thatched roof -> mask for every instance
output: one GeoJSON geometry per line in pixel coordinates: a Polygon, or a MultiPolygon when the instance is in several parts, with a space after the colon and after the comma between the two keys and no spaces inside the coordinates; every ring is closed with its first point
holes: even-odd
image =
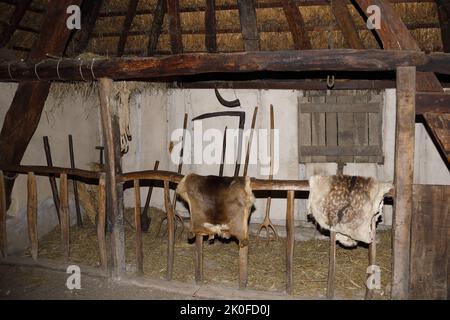
{"type": "MultiPolygon", "coordinates": [[[[396,10],[423,51],[442,51],[443,47],[436,3],[432,0],[422,1],[400,0],[391,0],[396,10]]],[[[326,49],[331,45],[335,48],[349,48],[345,40],[333,14],[328,0],[299,0],[297,3],[310,39],[312,49],[326,49]]],[[[117,55],[119,39],[128,9],[129,0],[104,0],[86,48],[82,51],[103,55],[113,56],[117,55]]],[[[261,50],[267,51],[278,50],[294,50],[294,43],[281,1],[267,0],[255,0],[258,34],[261,50]]],[[[215,0],[215,9],[218,52],[231,52],[244,51],[244,44],[241,28],[237,0],[215,0]]],[[[183,52],[206,52],[205,41],[205,0],[179,0],[183,52]]],[[[19,58],[24,58],[38,37],[41,25],[49,0],[33,0],[20,22],[19,26],[7,43],[6,48],[13,49],[19,58]]],[[[124,55],[146,56],[150,31],[157,0],[140,0],[126,39],[124,55]]],[[[348,8],[365,48],[379,48],[376,38],[365,26],[365,21],[349,2],[348,8]]],[[[161,34],[158,41],[155,54],[172,54],[169,30],[168,15],[165,14],[161,34]]],[[[21,0],[0,0],[0,26],[3,30],[9,22],[15,8],[14,4],[21,0]]],[[[67,55],[71,55],[78,44],[74,36],[68,46],[67,55]]]]}

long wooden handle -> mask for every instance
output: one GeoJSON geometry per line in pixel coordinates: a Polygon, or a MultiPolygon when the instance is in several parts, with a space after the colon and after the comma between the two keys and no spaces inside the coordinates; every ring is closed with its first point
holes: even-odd
{"type": "Polygon", "coordinates": [[[226,139],[227,131],[227,127],[226,125],[224,132],[223,142],[222,147],[222,157],[220,166],[219,171],[219,176],[223,176],[224,165],[226,152],[226,139]]]}
{"type": "Polygon", "coordinates": [[[274,112],[273,105],[270,105],[270,168],[269,179],[272,180],[273,178],[273,169],[274,149],[274,112]]]}
{"type": "MultiPolygon", "coordinates": [[[[183,130],[183,132],[182,147],[180,151],[180,164],[179,162],[177,173],[180,174],[181,174],[183,165],[183,158],[185,143],[185,139],[186,131],[187,127],[188,115],[186,112],[184,115],[183,130]]],[[[174,192],[172,202],[172,204],[174,212],[175,212],[176,208],[176,198],[177,196],[175,190],[174,192]]]]}
{"type": "MultiPolygon", "coordinates": [[[[274,148],[274,114],[273,105],[270,105],[270,157],[270,163],[269,180],[273,180],[273,168],[274,148]]],[[[271,203],[271,197],[270,195],[267,199],[266,204],[266,208],[265,219],[268,220],[269,218],[271,203]]],[[[268,193],[271,194],[271,192],[268,193]]]]}
{"type": "MultiPolygon", "coordinates": [[[[143,210],[142,215],[147,215],[147,211],[149,206],[152,194],[154,182],[152,181],[149,187],[147,195],[145,204],[143,210]]],[[[154,171],[156,171],[158,170],[160,161],[158,160],[156,160],[154,166],[154,171]]]]}
{"type": "MultiPolygon", "coordinates": [[[[77,225],[78,227],[82,227],[83,223],[82,224],[82,219],[79,200],[78,190],[78,186],[76,180],[72,180],[73,184],[74,196],[76,212],[77,221],[77,225]]],[[[75,162],[74,155],[73,142],[72,135],[68,135],[69,145],[69,150],[70,164],[71,168],[75,169],[75,162]]]]}
{"type": "MultiPolygon", "coordinates": [[[[52,193],[53,198],[58,218],[59,223],[60,221],[60,202],[59,197],[58,190],[55,177],[54,175],[49,175],[49,179],[51,187],[52,193]]],[[[44,149],[46,158],[47,166],[52,167],[53,167],[51,151],[48,138],[49,137],[45,136],[43,137],[44,149]]]]}
{"type": "Polygon", "coordinates": [[[249,161],[250,154],[254,131],[258,109],[257,105],[254,109],[251,126],[251,130],[248,142],[247,148],[245,161],[244,168],[244,176],[247,176],[249,161]]]}

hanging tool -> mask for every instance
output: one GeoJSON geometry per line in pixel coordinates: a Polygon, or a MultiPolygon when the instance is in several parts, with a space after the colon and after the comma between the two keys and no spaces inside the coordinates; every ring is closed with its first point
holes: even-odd
{"type": "Polygon", "coordinates": [[[239,122],[238,153],[236,161],[234,176],[239,176],[240,167],[240,163],[242,155],[242,147],[243,131],[245,123],[245,112],[243,111],[225,111],[221,112],[215,112],[203,114],[198,116],[191,120],[193,121],[205,119],[209,118],[220,117],[224,116],[239,117],[239,122]]]}
{"type": "MultiPolygon", "coordinates": [[[[77,225],[78,227],[82,227],[83,225],[80,207],[78,191],[78,186],[76,180],[72,180],[73,184],[74,197],[75,203],[77,221],[77,225]]],[[[69,144],[69,148],[70,164],[72,169],[75,169],[75,162],[74,157],[73,142],[72,135],[68,135],[69,144]]]]}
{"type": "MultiPolygon", "coordinates": [[[[266,210],[265,217],[257,233],[257,242],[259,242],[260,235],[262,230],[265,229],[266,231],[266,238],[268,243],[270,239],[270,231],[272,231],[274,240],[278,240],[278,235],[275,228],[270,219],[271,196],[271,192],[269,192],[269,196],[266,203],[266,210]]],[[[273,105],[270,105],[270,127],[271,131],[270,136],[270,165],[269,180],[273,180],[273,170],[274,148],[274,114],[273,105]]]]}
{"type": "Polygon", "coordinates": [[[217,88],[215,88],[215,94],[219,102],[224,106],[229,108],[233,108],[241,106],[240,101],[241,100],[237,99],[230,101],[225,100],[220,94],[217,88]]]}

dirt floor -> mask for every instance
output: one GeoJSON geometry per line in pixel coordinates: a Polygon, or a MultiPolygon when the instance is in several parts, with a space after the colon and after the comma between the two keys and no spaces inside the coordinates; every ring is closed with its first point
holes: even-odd
{"type": "Polygon", "coordinates": [[[69,275],[65,272],[61,272],[32,267],[28,267],[0,265],[0,300],[13,299],[27,299],[36,300],[43,299],[73,300],[82,299],[86,300],[109,299],[193,299],[190,296],[148,288],[142,288],[129,284],[117,283],[105,278],[83,275],[81,279],[81,289],[77,289],[69,290],[66,286],[66,282],[69,275]]]}
{"type": "MultiPolygon", "coordinates": [[[[324,298],[326,294],[329,241],[318,240],[296,241],[294,255],[294,295],[310,298],[324,298]]],[[[281,238],[277,241],[261,241],[257,242],[255,236],[251,236],[249,251],[249,271],[248,288],[273,292],[285,292],[285,239],[281,238]]],[[[336,297],[342,299],[360,299],[364,297],[366,276],[366,269],[368,265],[368,248],[361,246],[351,249],[338,246],[337,251],[336,284],[336,297]]],[[[223,242],[216,239],[212,245],[204,241],[204,276],[206,284],[238,288],[238,245],[232,241],[223,242]]],[[[144,277],[155,279],[164,279],[166,272],[167,242],[164,235],[164,223],[161,234],[157,237],[157,231],[161,218],[165,215],[162,211],[152,208],[151,215],[153,219],[149,232],[143,234],[144,260],[144,277]]],[[[84,228],[71,227],[71,262],[95,267],[99,265],[96,231],[94,225],[86,220],[84,228]]],[[[187,283],[194,283],[193,245],[187,239],[187,231],[180,234],[181,228],[177,228],[173,279],[187,283]]],[[[377,263],[381,269],[381,291],[377,298],[384,299],[389,297],[391,258],[390,231],[378,232],[377,263]]],[[[39,242],[39,257],[60,261],[64,261],[60,249],[60,234],[56,228],[39,242]]],[[[132,210],[126,210],[126,254],[127,270],[131,275],[136,272],[135,255],[135,243],[132,210]]]]}

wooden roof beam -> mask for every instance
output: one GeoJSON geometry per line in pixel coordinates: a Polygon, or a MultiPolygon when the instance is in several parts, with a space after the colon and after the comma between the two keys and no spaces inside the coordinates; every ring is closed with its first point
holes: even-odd
{"type": "Polygon", "coordinates": [[[154,55],[157,47],[158,41],[162,31],[162,27],[165,15],[167,11],[167,0],[158,0],[153,14],[153,18],[150,31],[149,36],[147,51],[147,55],[150,56],[154,55]]]}
{"type": "MultiPolygon", "coordinates": [[[[79,59],[65,59],[60,62],[58,70],[61,79],[76,81],[90,80],[94,78],[106,77],[116,80],[147,79],[158,79],[166,77],[189,76],[210,73],[229,73],[233,74],[257,72],[314,72],[323,71],[372,72],[395,71],[398,66],[416,66],[419,71],[436,72],[445,75],[450,75],[450,54],[440,53],[425,54],[419,51],[395,50],[369,50],[338,49],[334,50],[301,50],[279,51],[263,51],[232,53],[190,53],[160,57],[101,59],[96,59],[94,65],[90,59],[80,65],[79,59]]],[[[0,81],[12,81],[10,75],[17,80],[59,80],[56,70],[58,64],[56,59],[47,59],[39,62],[39,66],[35,69],[35,63],[30,63],[17,61],[13,63],[0,63],[0,81]]]]}
{"type": "Polygon", "coordinates": [[[215,0],[206,0],[205,19],[205,46],[208,52],[217,52],[217,44],[216,29],[217,27],[215,13],[215,0]]]}
{"type": "Polygon", "coordinates": [[[138,2],[140,0],[129,0],[129,2],[127,14],[124,21],[122,31],[119,39],[117,52],[117,56],[121,56],[123,55],[128,35],[132,22],[136,13],[138,2]]]}
{"type": "Polygon", "coordinates": [[[18,27],[22,19],[30,5],[32,1],[30,0],[25,0],[17,2],[15,9],[10,18],[9,22],[0,35],[0,48],[1,48],[5,47],[18,27]]]}
{"type": "Polygon", "coordinates": [[[450,51],[450,0],[436,0],[437,8],[439,19],[441,32],[441,36],[443,44],[443,51],[449,53],[450,51]]]}
{"type": "Polygon", "coordinates": [[[294,48],[297,50],[304,50],[311,49],[311,44],[305,25],[303,18],[299,9],[295,1],[291,0],[283,0],[283,8],[292,36],[294,44],[294,48]]]}
{"type": "Polygon", "coordinates": [[[260,49],[259,37],[257,27],[256,11],[255,4],[255,0],[237,0],[238,7],[241,27],[244,44],[245,51],[259,51],[260,49]]]}
{"type": "Polygon", "coordinates": [[[180,18],[179,0],[167,0],[167,8],[169,19],[169,27],[170,39],[172,54],[182,53],[183,51],[182,34],[180,18]]]}
{"type": "Polygon", "coordinates": [[[346,41],[350,48],[355,49],[364,49],[364,46],[360,38],[356,27],[353,21],[347,6],[347,4],[350,4],[348,0],[343,0],[341,1],[331,1],[331,8],[332,12],[335,17],[336,21],[340,28],[346,41]]]}

